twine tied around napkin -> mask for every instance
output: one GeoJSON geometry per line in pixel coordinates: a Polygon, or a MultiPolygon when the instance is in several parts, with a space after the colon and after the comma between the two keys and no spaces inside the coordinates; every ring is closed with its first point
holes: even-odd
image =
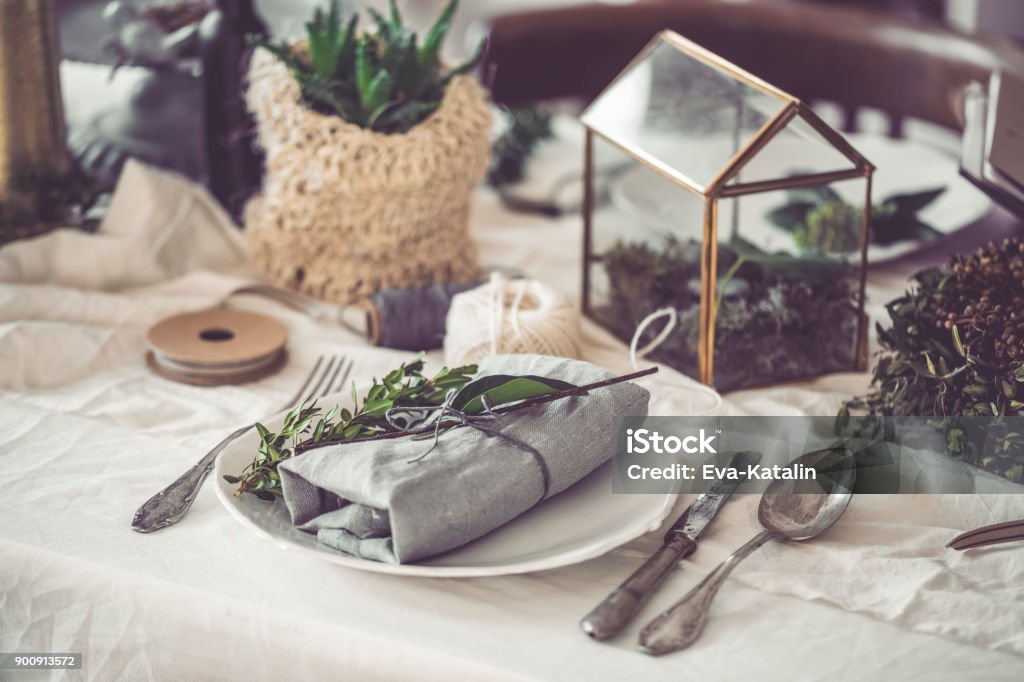
{"type": "MultiPolygon", "coordinates": [[[[426,452],[409,461],[410,464],[421,462],[437,448],[442,432],[442,423],[447,419],[452,424],[444,429],[463,427],[474,428],[489,436],[501,438],[530,454],[536,462],[541,472],[543,483],[542,493],[538,502],[546,498],[550,487],[550,472],[542,454],[535,448],[521,439],[517,438],[487,424],[495,421],[502,416],[494,411],[492,403],[486,395],[480,397],[484,411],[480,414],[469,414],[452,406],[452,403],[458,394],[458,390],[452,389],[447,394],[444,402],[437,407],[419,408],[420,412],[426,414],[423,421],[434,424],[432,444],[426,452]]],[[[404,411],[401,407],[389,409],[384,418],[395,428],[400,430],[404,427],[397,421],[397,414],[404,411]]]]}

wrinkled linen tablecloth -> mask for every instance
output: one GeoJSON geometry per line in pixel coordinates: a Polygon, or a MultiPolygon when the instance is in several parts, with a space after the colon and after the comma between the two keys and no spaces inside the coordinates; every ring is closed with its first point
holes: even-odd
{"type": "MultiPolygon", "coordinates": [[[[738,568],[720,594],[702,640],[686,653],[655,660],[631,651],[641,624],[681,595],[756,530],[756,496],[737,496],[701,540],[700,549],[674,572],[627,634],[612,644],[593,643],[578,631],[576,621],[659,545],[656,532],[584,564],[523,576],[452,580],[399,578],[350,570],[279,549],[229,518],[208,484],[184,522],[153,535],[137,535],[127,527],[135,507],[198,459],[228,431],[277,409],[322,352],[342,352],[355,361],[355,378],[381,374],[409,355],[373,348],[343,329],[319,325],[271,302],[239,298],[235,306],[272,313],[289,326],[291,361],[282,373],[253,385],[210,389],[175,384],[152,375],[143,364],[145,330],[164,316],[214,304],[252,277],[238,234],[205,192],[173,176],[130,163],[99,235],[62,231],[0,250],[0,651],[84,651],[86,668],[53,679],[666,679],[845,679],[1020,680],[1024,674],[1024,549],[1014,544],[964,555],[942,547],[954,534],[977,525],[1024,516],[1024,496],[859,496],[839,525],[813,544],[768,544],[738,568]]],[[[473,223],[485,262],[519,267],[569,293],[577,293],[579,218],[554,221],[505,213],[492,195],[482,190],[473,223]]],[[[823,414],[866,386],[866,375],[848,374],[777,388],[731,394],[721,409],[730,414],[823,414]]],[[[683,378],[669,370],[644,384],[652,393],[651,414],[686,413],[692,397],[683,378]]],[[[584,323],[585,358],[620,373],[630,369],[623,345],[592,325],[584,323]]],[[[902,287],[919,261],[871,271],[872,313],[902,287]]],[[[921,254],[922,262],[942,260],[942,250],[921,254]]]]}

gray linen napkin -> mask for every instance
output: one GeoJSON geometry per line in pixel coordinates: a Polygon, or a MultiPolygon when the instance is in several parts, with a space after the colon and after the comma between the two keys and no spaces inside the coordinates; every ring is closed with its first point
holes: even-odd
{"type": "MultiPolygon", "coordinates": [[[[614,417],[647,415],[649,392],[634,383],[622,383],[592,391],[589,395],[569,398],[518,411],[487,425],[538,450],[550,475],[545,495],[543,470],[535,454],[503,438],[487,434],[470,427],[460,427],[442,435],[437,447],[423,460],[409,463],[429,450],[433,441],[402,439],[339,445],[313,450],[280,465],[284,498],[293,523],[300,529],[317,534],[318,541],[349,554],[388,563],[408,563],[461,546],[514,519],[544,498],[562,492],[608,460],[613,453],[614,417]]],[[[612,372],[583,361],[535,355],[494,356],[482,362],[478,376],[500,374],[545,376],[581,385],[611,378],[612,372]]]]}

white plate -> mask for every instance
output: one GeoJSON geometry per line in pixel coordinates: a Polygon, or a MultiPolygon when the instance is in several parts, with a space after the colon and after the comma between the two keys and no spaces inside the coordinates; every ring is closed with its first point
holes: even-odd
{"type": "MultiPolygon", "coordinates": [[[[611,494],[611,462],[601,467],[569,489],[547,500],[504,526],[465,546],[414,564],[395,565],[361,559],[319,544],[315,536],[298,530],[291,523],[283,502],[266,503],[250,495],[234,496],[235,486],[222,479],[224,474],[236,475],[251,461],[259,442],[254,429],[225,448],[216,461],[214,472],[217,496],[231,514],[243,524],[281,547],[345,566],[373,572],[422,577],[456,577],[489,576],[531,572],[561,567],[601,556],[616,547],[658,528],[672,510],[675,495],[611,494]]],[[[337,394],[319,400],[320,405],[350,404],[350,396],[337,394]]],[[[282,424],[282,413],[260,421],[273,430],[282,424]]]]}
{"type": "MultiPolygon", "coordinates": [[[[958,160],[937,148],[923,143],[866,134],[851,134],[846,137],[877,168],[873,181],[873,202],[878,203],[891,196],[942,187],[947,189],[937,200],[920,213],[921,219],[946,236],[984,217],[993,205],[987,196],[959,175],[958,160]]],[[[649,227],[674,231],[680,229],[680,217],[700,220],[702,208],[700,199],[658,175],[638,166],[623,174],[611,186],[611,199],[619,209],[644,218],[649,227]]],[[[783,193],[771,192],[741,197],[740,233],[757,234],[755,242],[767,250],[793,250],[792,234],[776,227],[767,220],[767,213],[785,202],[783,193]]],[[[818,169],[817,163],[827,163],[830,152],[823,148],[821,159],[808,158],[814,146],[801,144],[791,145],[789,140],[776,138],[755,158],[757,177],[784,177],[804,166],[818,169]]],[[[905,241],[886,246],[870,245],[868,255],[869,263],[877,263],[903,256],[919,248],[925,242],[905,241]]],[[[850,204],[863,204],[864,181],[834,183],[833,188],[850,204]]],[[[732,220],[733,202],[727,200],[720,203],[719,226],[728,226],[732,220]]]]}

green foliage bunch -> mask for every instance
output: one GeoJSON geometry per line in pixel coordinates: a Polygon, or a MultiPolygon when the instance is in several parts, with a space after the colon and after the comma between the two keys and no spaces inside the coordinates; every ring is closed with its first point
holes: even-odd
{"type": "Polygon", "coordinates": [[[1018,428],[1019,420],[1006,417],[1024,417],[1024,241],[1013,237],[1000,244],[992,243],[967,256],[953,256],[948,267],[930,268],[915,275],[913,289],[886,305],[891,321],[890,327],[877,326],[878,337],[883,350],[873,371],[872,392],[845,405],[844,413],[864,411],[873,416],[928,416],[944,432],[950,454],[1019,482],[1024,482],[1024,429],[1018,428]],[[970,421],[971,417],[987,417],[986,421],[970,421]]]}
{"type": "Polygon", "coordinates": [[[406,132],[437,110],[443,100],[447,86],[454,77],[473,71],[483,54],[483,41],[468,62],[447,70],[441,60],[441,50],[458,5],[458,0],[450,0],[422,41],[405,23],[394,0],[389,1],[389,17],[369,9],[375,25],[375,31],[359,31],[359,13],[343,18],[337,0],[332,0],[327,12],[317,9],[312,20],[306,24],[307,38],[304,50],[286,42],[275,43],[259,39],[255,43],[268,50],[288,66],[299,85],[306,104],[320,113],[338,116],[351,123],[375,131],[389,134],[406,132]]]}
{"type": "Polygon", "coordinates": [[[449,390],[463,388],[478,370],[474,365],[442,370],[430,378],[423,374],[424,360],[420,358],[410,363],[404,363],[379,380],[374,380],[361,401],[353,383],[351,408],[336,405],[326,413],[314,403],[297,406],[287,414],[280,429],[274,433],[262,424],[255,425],[260,437],[258,450],[252,462],[236,476],[225,475],[225,480],[238,486],[236,494],[250,493],[267,502],[282,496],[281,483],[277,468],[280,463],[294,456],[301,447],[323,442],[339,442],[356,440],[400,430],[386,418],[388,411],[395,407],[412,408],[431,408],[442,404],[449,390]]]}

